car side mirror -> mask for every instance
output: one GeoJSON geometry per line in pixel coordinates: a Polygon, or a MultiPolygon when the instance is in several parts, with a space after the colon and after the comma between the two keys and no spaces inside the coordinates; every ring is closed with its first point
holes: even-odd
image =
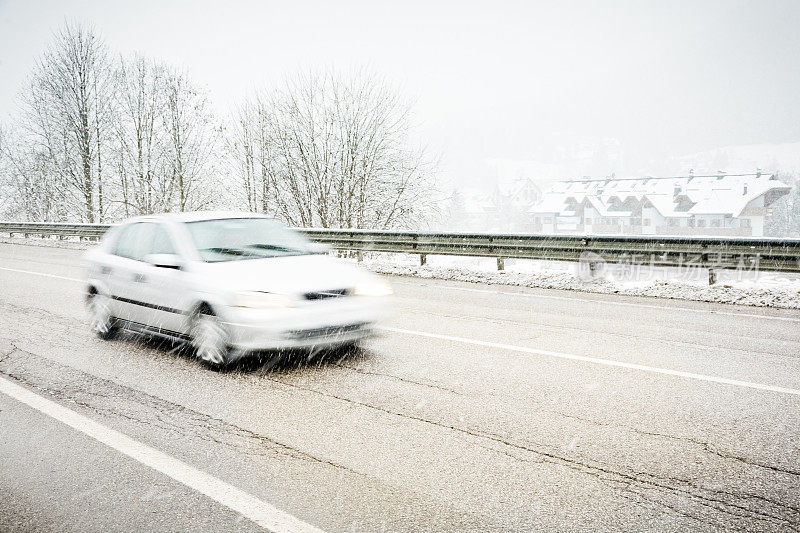
{"type": "Polygon", "coordinates": [[[327,254],[333,250],[329,245],[323,243],[315,242],[311,242],[309,245],[309,249],[312,254],[327,254]]]}
{"type": "Polygon", "coordinates": [[[150,254],[145,257],[145,261],[157,267],[180,270],[184,264],[182,260],[177,254],[150,254]]]}

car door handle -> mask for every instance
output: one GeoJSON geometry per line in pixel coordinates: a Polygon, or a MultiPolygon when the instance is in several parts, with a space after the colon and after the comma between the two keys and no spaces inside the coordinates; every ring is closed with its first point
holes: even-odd
{"type": "Polygon", "coordinates": [[[103,275],[108,275],[112,274],[113,271],[111,267],[107,266],[101,266],[99,270],[100,274],[103,275]]]}
{"type": "Polygon", "coordinates": [[[137,273],[133,275],[133,281],[139,283],[146,283],[147,279],[145,275],[137,273]]]}

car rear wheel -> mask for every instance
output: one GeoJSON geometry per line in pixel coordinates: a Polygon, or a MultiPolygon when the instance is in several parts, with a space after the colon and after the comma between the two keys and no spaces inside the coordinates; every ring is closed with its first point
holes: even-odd
{"type": "Polygon", "coordinates": [[[110,339],[115,336],[118,330],[115,318],[111,316],[110,299],[108,296],[94,292],[88,296],[87,304],[90,317],[90,326],[93,332],[100,338],[106,340],[110,339]]]}
{"type": "Polygon", "coordinates": [[[213,368],[223,368],[230,362],[230,352],[228,333],[219,318],[208,308],[203,308],[195,315],[191,330],[192,345],[198,358],[213,368]]]}

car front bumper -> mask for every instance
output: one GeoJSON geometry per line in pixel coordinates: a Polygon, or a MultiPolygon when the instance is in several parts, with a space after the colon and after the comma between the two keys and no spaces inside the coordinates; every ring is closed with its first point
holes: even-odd
{"type": "Polygon", "coordinates": [[[376,324],[387,316],[387,298],[346,297],[332,299],[328,301],[307,303],[294,308],[267,310],[236,308],[227,308],[225,315],[225,325],[229,333],[231,346],[245,351],[291,348],[324,347],[353,342],[374,334],[376,324]]]}

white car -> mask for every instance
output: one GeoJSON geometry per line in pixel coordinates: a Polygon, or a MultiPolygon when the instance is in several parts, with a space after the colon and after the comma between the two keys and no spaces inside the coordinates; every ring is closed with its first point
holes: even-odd
{"type": "Polygon", "coordinates": [[[268,217],[247,213],[182,213],[137,217],[111,228],[97,247],[85,254],[88,281],[87,300],[92,329],[102,338],[109,338],[121,327],[190,342],[201,359],[213,366],[223,366],[254,350],[313,347],[354,343],[372,333],[375,324],[384,317],[392,288],[380,278],[352,264],[329,256],[327,247],[311,242],[303,235],[268,217]]]}

